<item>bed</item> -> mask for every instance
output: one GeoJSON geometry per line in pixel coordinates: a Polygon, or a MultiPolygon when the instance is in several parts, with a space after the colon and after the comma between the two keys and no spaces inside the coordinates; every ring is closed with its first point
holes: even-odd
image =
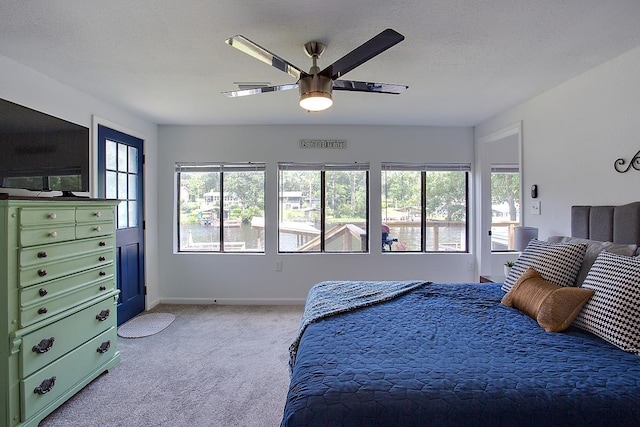
{"type": "Polygon", "coordinates": [[[291,348],[291,379],[281,426],[539,426],[640,425],[640,263],[636,251],[640,238],[640,202],[622,206],[577,206],[572,208],[572,237],[555,237],[546,242],[532,241],[516,262],[505,282],[456,284],[421,282],[321,282],[310,291],[299,332],[291,348]],[[526,308],[504,305],[508,294],[513,302],[530,286],[555,286],[531,314],[526,308]],[[583,298],[581,305],[559,323],[556,308],[565,311],[565,296],[583,298]],[[553,252],[567,247],[578,253],[579,262],[574,258],[563,264],[558,261],[567,255],[553,252]],[[547,332],[550,320],[553,327],[566,328],[558,332],[547,332]],[[623,298],[624,312],[615,311],[623,298]],[[570,282],[568,286],[557,286],[562,280],[570,282]],[[609,295],[622,290],[623,296],[609,295]]]}

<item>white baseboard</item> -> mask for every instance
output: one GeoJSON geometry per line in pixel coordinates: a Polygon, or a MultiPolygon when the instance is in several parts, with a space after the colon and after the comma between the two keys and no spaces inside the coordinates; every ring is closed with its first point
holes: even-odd
{"type": "Polygon", "coordinates": [[[158,305],[160,304],[160,299],[157,299],[153,301],[146,301],[146,306],[145,310],[147,311],[152,309],[158,305]]]}
{"type": "Polygon", "coordinates": [[[202,298],[160,298],[159,303],[162,304],[181,304],[204,305],[218,304],[221,305],[305,305],[305,299],[291,298],[277,299],[279,298],[249,298],[245,299],[233,298],[220,298],[216,299],[202,298]]]}

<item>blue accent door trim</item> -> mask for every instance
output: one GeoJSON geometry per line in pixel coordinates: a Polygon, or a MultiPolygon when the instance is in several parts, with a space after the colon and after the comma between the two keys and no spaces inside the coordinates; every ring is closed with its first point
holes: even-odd
{"type": "Polygon", "coordinates": [[[116,215],[116,252],[117,282],[120,293],[118,301],[118,325],[123,323],[145,310],[144,249],[144,205],[143,140],[116,130],[98,124],[97,158],[98,162],[98,185],[97,192],[100,198],[119,199],[116,215]]]}

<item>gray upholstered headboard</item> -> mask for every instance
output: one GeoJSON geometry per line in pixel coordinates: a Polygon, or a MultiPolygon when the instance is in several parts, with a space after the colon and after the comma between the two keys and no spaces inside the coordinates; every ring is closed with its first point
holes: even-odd
{"type": "Polygon", "coordinates": [[[572,237],[578,237],[601,241],[609,241],[624,244],[636,244],[640,245],[640,202],[635,202],[629,204],[617,206],[572,206],[571,211],[571,229],[572,237]]]}

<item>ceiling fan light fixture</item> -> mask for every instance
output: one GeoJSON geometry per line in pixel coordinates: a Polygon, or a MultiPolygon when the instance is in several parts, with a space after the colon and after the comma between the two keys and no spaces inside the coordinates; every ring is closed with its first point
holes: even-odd
{"type": "Polygon", "coordinates": [[[330,78],[316,74],[313,74],[300,79],[298,83],[300,94],[300,99],[299,104],[302,109],[309,111],[322,111],[327,109],[332,106],[332,81],[330,78]]]}
{"type": "Polygon", "coordinates": [[[331,95],[326,93],[320,92],[313,93],[301,96],[299,104],[304,110],[316,112],[325,110],[332,106],[333,103],[331,95]]]}

